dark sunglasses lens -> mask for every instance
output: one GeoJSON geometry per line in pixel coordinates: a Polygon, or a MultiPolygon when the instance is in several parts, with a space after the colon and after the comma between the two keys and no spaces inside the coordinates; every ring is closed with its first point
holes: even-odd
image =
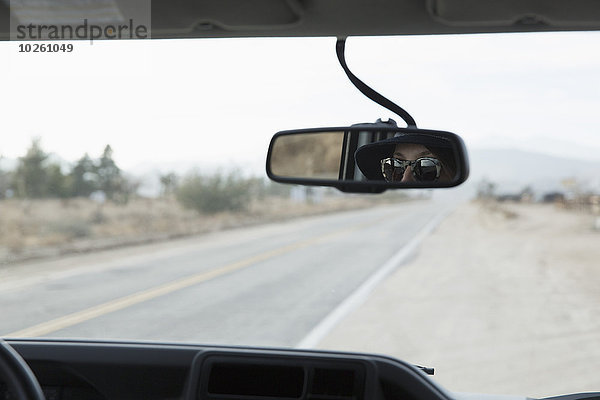
{"type": "Polygon", "coordinates": [[[422,160],[417,160],[414,166],[414,174],[416,178],[422,181],[435,181],[439,176],[439,169],[438,165],[434,160],[428,159],[420,159],[422,160]]]}
{"type": "Polygon", "coordinates": [[[397,181],[401,181],[404,174],[405,169],[400,166],[394,166],[395,162],[391,159],[385,159],[382,163],[382,172],[384,177],[386,181],[390,182],[397,181]]]}

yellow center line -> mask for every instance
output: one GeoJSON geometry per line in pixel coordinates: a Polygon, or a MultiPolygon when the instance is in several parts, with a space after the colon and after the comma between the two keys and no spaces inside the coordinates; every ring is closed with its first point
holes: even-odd
{"type": "Polygon", "coordinates": [[[292,244],[256,255],[215,269],[179,279],[125,296],[76,312],[60,317],[20,330],[3,335],[3,337],[38,337],[52,333],[113,312],[118,311],[137,304],[166,295],[185,288],[214,279],[232,272],[246,268],[252,265],[308,246],[320,241],[337,237],[376,223],[388,216],[376,220],[342,229],[338,231],[292,244]]]}

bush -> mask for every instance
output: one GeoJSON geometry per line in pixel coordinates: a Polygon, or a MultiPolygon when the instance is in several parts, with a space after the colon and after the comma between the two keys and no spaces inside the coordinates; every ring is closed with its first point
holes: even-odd
{"type": "Polygon", "coordinates": [[[183,180],[176,193],[177,200],[185,207],[196,210],[201,213],[212,214],[227,211],[242,211],[247,208],[252,197],[250,191],[252,180],[242,178],[234,172],[227,174],[218,173],[210,176],[203,175],[196,173],[190,175],[183,180]]]}
{"type": "Polygon", "coordinates": [[[73,218],[75,219],[66,219],[54,222],[49,224],[49,230],[51,233],[55,233],[63,235],[69,239],[77,239],[89,237],[91,235],[91,231],[89,223],[84,220],[73,218]]]}

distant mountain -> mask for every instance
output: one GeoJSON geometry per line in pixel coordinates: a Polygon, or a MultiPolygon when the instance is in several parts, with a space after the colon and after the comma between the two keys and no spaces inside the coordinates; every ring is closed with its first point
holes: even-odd
{"type": "Polygon", "coordinates": [[[476,184],[484,178],[497,184],[497,193],[516,193],[529,185],[537,194],[557,190],[565,191],[564,181],[575,179],[582,188],[600,191],[600,161],[589,161],[558,157],[544,154],[520,150],[502,149],[473,149],[469,151],[471,171],[469,180],[471,184],[476,184]]]}

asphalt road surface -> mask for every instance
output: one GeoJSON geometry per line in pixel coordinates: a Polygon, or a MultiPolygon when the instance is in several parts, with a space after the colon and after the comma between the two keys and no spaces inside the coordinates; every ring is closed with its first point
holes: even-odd
{"type": "Polygon", "coordinates": [[[189,239],[16,266],[0,272],[0,337],[59,337],[131,339],[267,346],[295,346],[325,318],[384,265],[443,211],[439,202],[425,200],[364,210],[345,212],[217,233],[189,239]]]}

